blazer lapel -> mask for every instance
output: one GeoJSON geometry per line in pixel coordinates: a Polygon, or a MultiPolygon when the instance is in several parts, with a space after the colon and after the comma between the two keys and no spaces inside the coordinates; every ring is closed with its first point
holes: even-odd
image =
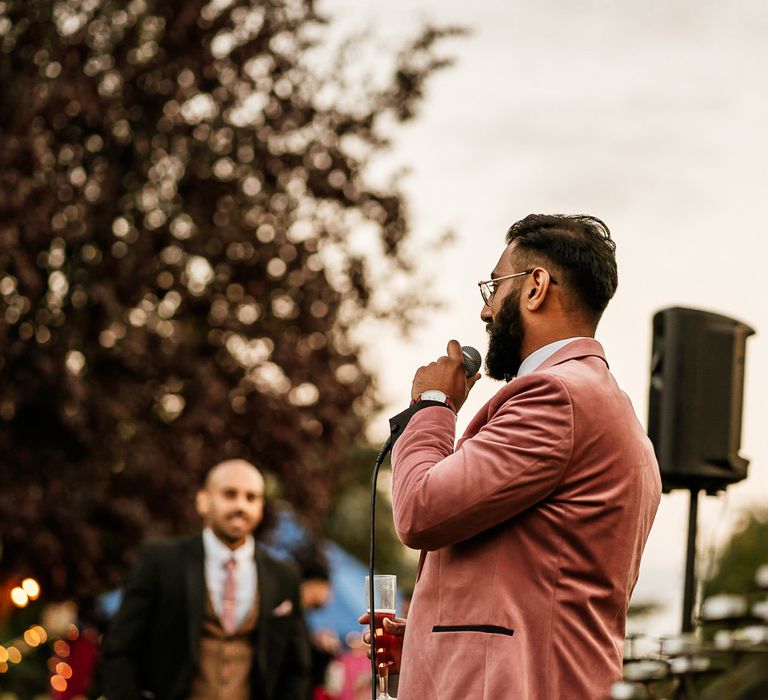
{"type": "Polygon", "coordinates": [[[199,647],[205,604],[206,589],[204,567],[204,551],[202,539],[202,535],[198,535],[186,543],[184,555],[185,573],[185,587],[188,621],[188,634],[190,642],[192,658],[197,660],[199,652],[199,647]]]}

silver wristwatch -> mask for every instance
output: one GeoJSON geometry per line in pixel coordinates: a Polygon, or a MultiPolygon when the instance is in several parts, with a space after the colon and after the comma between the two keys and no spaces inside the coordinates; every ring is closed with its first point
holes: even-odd
{"type": "Polygon", "coordinates": [[[425,401],[434,401],[444,403],[448,406],[448,398],[446,394],[442,391],[434,389],[430,389],[421,393],[418,400],[425,401]]]}

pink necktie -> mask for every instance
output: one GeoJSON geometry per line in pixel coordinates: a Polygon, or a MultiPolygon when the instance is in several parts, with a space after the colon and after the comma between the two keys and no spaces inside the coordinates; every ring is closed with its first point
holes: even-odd
{"type": "Polygon", "coordinates": [[[237,628],[236,617],[236,591],[235,576],[236,560],[233,558],[227,561],[224,566],[225,570],[225,577],[221,603],[222,603],[222,613],[221,620],[224,631],[227,635],[233,634],[237,628]]]}

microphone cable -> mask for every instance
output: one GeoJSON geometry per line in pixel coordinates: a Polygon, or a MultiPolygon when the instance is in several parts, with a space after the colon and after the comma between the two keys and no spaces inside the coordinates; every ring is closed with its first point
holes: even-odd
{"type": "Polygon", "coordinates": [[[368,588],[369,616],[369,629],[371,645],[370,650],[371,664],[372,700],[376,700],[377,694],[377,674],[375,641],[374,598],[374,574],[375,552],[376,512],[376,503],[377,483],[380,467],[393,445],[395,432],[392,432],[377,456],[372,477],[370,543],[368,588]]]}
{"type": "MultiPolygon", "coordinates": [[[[372,692],[372,700],[377,700],[377,676],[375,639],[374,600],[374,581],[377,481],[380,468],[387,455],[391,450],[396,440],[405,428],[413,412],[408,410],[390,420],[391,433],[377,456],[372,476],[370,542],[368,581],[369,622],[372,692]],[[405,416],[404,420],[397,419],[405,416]]],[[[466,376],[471,377],[477,373],[482,363],[482,358],[478,350],[471,346],[461,346],[466,376]]],[[[441,405],[439,403],[427,401],[427,404],[441,405]]]]}

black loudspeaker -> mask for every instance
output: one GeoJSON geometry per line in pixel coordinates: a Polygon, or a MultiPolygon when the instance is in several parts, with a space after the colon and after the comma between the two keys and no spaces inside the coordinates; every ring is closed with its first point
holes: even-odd
{"type": "Polygon", "coordinates": [[[696,309],[674,307],[658,311],[653,318],[653,338],[650,385],[648,431],[659,463],[664,491],[668,492],[675,488],[700,489],[712,494],[747,476],[748,461],[738,454],[740,448],[746,339],[755,332],[751,327],[732,318],[696,309]]]}

